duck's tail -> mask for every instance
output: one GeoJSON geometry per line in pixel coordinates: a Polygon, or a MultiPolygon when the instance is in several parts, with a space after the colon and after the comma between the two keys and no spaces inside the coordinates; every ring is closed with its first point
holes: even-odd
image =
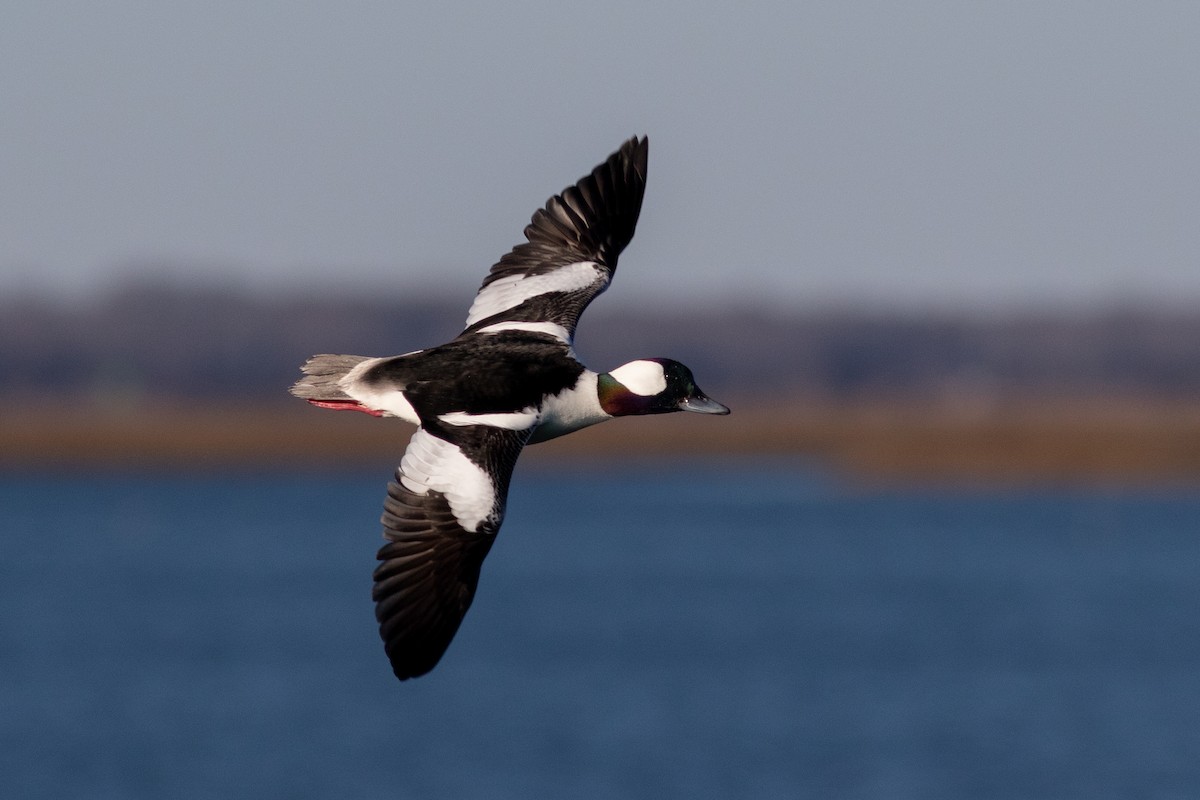
{"type": "Polygon", "coordinates": [[[341,379],[356,366],[370,358],[356,355],[321,354],[310,357],[301,368],[305,375],[289,388],[290,393],[295,396],[312,402],[325,403],[339,403],[354,400],[343,391],[340,383],[341,379]]]}

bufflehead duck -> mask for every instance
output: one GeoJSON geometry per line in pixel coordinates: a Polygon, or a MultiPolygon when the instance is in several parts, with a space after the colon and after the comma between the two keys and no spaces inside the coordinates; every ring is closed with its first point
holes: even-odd
{"type": "Polygon", "coordinates": [[[317,406],[399,418],[418,426],[388,487],[382,520],[385,545],[378,551],[373,593],[381,636],[395,675],[402,680],[426,674],[439,662],[473,600],[481,567],[503,520],[509,481],[521,448],[619,416],[685,411],[728,415],[729,409],[701,392],[687,366],[663,358],[638,359],[603,374],[589,370],[577,360],[571,343],[580,314],[610,283],[619,255],[633,236],[644,194],[649,140],[634,137],[573,186],[550,199],[524,230],[526,239],[492,267],[470,307],[463,333],[444,345],[383,359],[348,355],[317,355],[308,360],[291,393],[317,406]]]}

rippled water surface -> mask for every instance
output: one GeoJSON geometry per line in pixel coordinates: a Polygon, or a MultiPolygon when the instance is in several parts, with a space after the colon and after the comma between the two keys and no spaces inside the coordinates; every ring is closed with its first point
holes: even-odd
{"type": "Polygon", "coordinates": [[[875,491],[849,488],[792,465],[519,472],[501,539],[486,562],[476,603],[441,665],[429,676],[402,684],[392,678],[374,628],[369,584],[385,475],[0,476],[0,775],[12,798],[665,798],[1182,798],[1200,796],[1200,493],[1057,490],[1026,492],[875,491]]]}

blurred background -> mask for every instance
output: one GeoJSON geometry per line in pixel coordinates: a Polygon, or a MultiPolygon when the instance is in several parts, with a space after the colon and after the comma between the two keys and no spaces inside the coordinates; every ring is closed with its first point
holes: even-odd
{"type": "Polygon", "coordinates": [[[836,797],[1190,797],[1200,793],[1200,613],[1200,154],[1200,7],[1180,3],[910,4],[550,4],[38,3],[14,0],[0,31],[0,535],[0,768],[18,797],[622,796],[836,797]],[[422,680],[396,685],[377,641],[368,593],[380,503],[410,428],[306,407],[285,393],[312,352],[396,354],[453,338],[488,267],[518,241],[531,212],[637,133],[651,137],[648,189],[637,234],[612,286],[582,320],[576,348],[598,370],[646,355],[679,358],[733,416],[623,420],[529,449],[518,469],[502,543],[489,557],[476,604],[441,666],[422,680]]]}

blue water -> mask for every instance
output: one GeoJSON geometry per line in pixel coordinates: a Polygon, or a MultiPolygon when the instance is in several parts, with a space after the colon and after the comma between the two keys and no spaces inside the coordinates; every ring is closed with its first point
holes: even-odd
{"type": "Polygon", "coordinates": [[[765,468],[748,465],[518,472],[505,528],[487,561],[475,605],[439,668],[403,685],[392,678],[375,631],[369,594],[385,474],[200,476],[0,476],[0,793],[7,798],[923,798],[1200,798],[1200,492],[864,490],[785,464],[765,468]]]}

